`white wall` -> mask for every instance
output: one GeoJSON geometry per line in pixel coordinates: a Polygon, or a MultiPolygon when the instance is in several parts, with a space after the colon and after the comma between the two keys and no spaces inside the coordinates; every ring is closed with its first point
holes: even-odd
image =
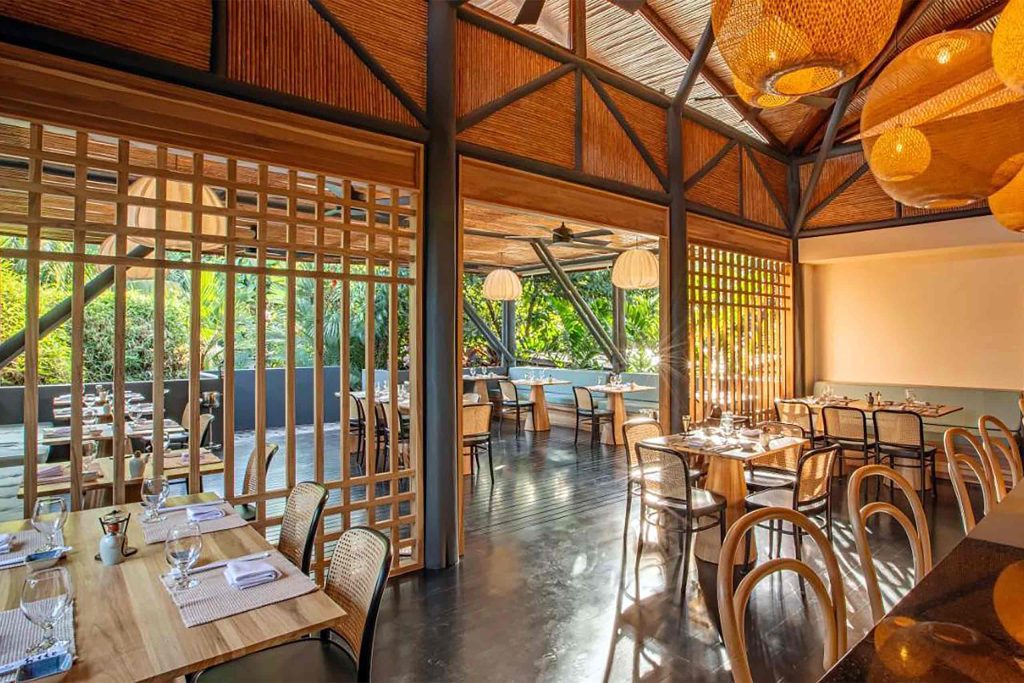
{"type": "Polygon", "coordinates": [[[805,273],[808,378],[837,381],[1013,389],[1024,388],[1024,238],[999,227],[990,217],[801,240],[801,250],[805,273]]]}

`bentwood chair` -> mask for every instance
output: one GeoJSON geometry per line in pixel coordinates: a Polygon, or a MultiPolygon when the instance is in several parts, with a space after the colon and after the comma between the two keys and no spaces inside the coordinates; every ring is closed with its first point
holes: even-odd
{"type": "Polygon", "coordinates": [[[319,632],[318,636],[280,645],[233,660],[201,672],[194,680],[209,683],[244,681],[301,681],[305,683],[341,683],[370,681],[374,633],[381,600],[386,584],[392,557],[391,544],[387,537],[378,531],[364,527],[354,527],[342,533],[334,549],[323,590],[345,611],[345,615],[330,629],[319,632]]]}
{"type": "MultiPolygon", "coordinates": [[[[824,515],[824,523],[820,526],[831,543],[833,535],[831,488],[834,464],[839,452],[839,446],[828,446],[807,451],[800,456],[797,468],[796,483],[792,490],[780,488],[770,489],[750,494],[744,499],[747,512],[767,508],[789,508],[806,517],[824,515]]],[[[803,530],[799,525],[794,525],[792,532],[786,532],[781,524],[769,526],[769,557],[773,542],[777,543],[776,554],[781,553],[782,534],[794,534],[796,559],[801,559],[803,530]]],[[[743,557],[750,556],[748,551],[743,557]]]]}
{"type": "Polygon", "coordinates": [[[803,431],[803,436],[811,441],[812,447],[816,440],[814,418],[810,408],[805,402],[793,399],[777,399],[775,403],[776,417],[777,421],[799,426],[803,431]]]}
{"type": "Polygon", "coordinates": [[[356,421],[354,434],[357,440],[353,452],[358,470],[362,474],[367,474],[366,467],[366,432],[367,428],[366,413],[366,409],[364,399],[349,394],[350,406],[350,435],[353,433],[352,416],[355,416],[356,421]]]}
{"type": "MultiPolygon", "coordinates": [[[[190,428],[190,418],[189,409],[187,406],[180,425],[185,429],[185,433],[176,435],[170,438],[169,441],[171,448],[179,448],[187,446],[190,442],[191,436],[189,432],[190,428]]],[[[198,445],[202,446],[206,442],[214,416],[210,413],[199,413],[198,445]]]]}
{"type": "Polygon", "coordinates": [[[640,442],[636,444],[635,451],[640,470],[640,526],[636,556],[636,571],[639,572],[639,564],[645,546],[646,525],[652,525],[669,533],[678,533],[683,550],[682,560],[684,569],[682,580],[682,590],[685,594],[689,565],[689,554],[693,536],[698,532],[718,526],[721,537],[725,538],[726,522],[726,499],[720,495],[702,488],[695,487],[686,457],[670,448],[640,442]]]}
{"type": "Polygon", "coordinates": [[[954,489],[960,511],[965,533],[970,533],[977,522],[972,503],[969,497],[963,470],[967,469],[971,472],[981,488],[983,500],[983,512],[988,515],[994,500],[994,482],[989,463],[982,444],[970,432],[963,428],[956,427],[946,430],[943,441],[947,465],[947,472],[954,489]],[[974,453],[968,453],[960,448],[959,444],[966,442],[974,453]]]}
{"type": "MultiPolygon", "coordinates": [[[[257,449],[254,447],[250,452],[243,477],[242,495],[254,495],[258,493],[258,475],[259,461],[257,449]]],[[[256,506],[250,503],[235,505],[236,512],[247,521],[256,520],[257,512],[256,506]]],[[[272,460],[280,448],[277,444],[267,443],[265,447],[265,466],[264,473],[269,472],[272,460]]]]}
{"type": "Polygon", "coordinates": [[[913,555],[915,584],[919,583],[932,568],[932,553],[928,523],[923,506],[912,486],[904,477],[892,469],[878,464],[858,468],[850,477],[847,492],[847,503],[855,542],[869,598],[873,621],[878,623],[885,615],[878,579],[868,539],[866,525],[873,515],[882,513],[890,515],[902,526],[910,541],[913,555]],[[885,478],[894,483],[906,497],[913,515],[913,523],[901,509],[891,502],[875,501],[861,506],[861,492],[864,482],[871,477],[885,478]]]}
{"type": "Polygon", "coordinates": [[[499,380],[498,384],[500,392],[499,415],[499,430],[500,430],[506,413],[515,413],[515,434],[518,438],[521,428],[521,420],[523,413],[528,413],[532,415],[534,408],[534,403],[530,400],[523,400],[519,397],[516,385],[507,380],[499,380]]]}
{"type": "MultiPolygon", "coordinates": [[[[919,414],[907,411],[881,409],[874,412],[873,417],[876,446],[876,461],[894,468],[901,466],[918,468],[920,473],[920,486],[919,495],[923,501],[925,490],[925,476],[928,468],[931,468],[932,497],[937,496],[936,457],[937,448],[925,444],[923,421],[919,414]]],[[[890,482],[890,493],[893,486],[890,482]]]]}
{"type": "Polygon", "coordinates": [[[840,479],[845,476],[845,463],[847,459],[858,460],[860,465],[867,465],[874,458],[875,442],[868,435],[866,414],[862,410],[850,407],[826,406],[822,411],[825,444],[838,445],[840,449],[838,458],[840,479]]]}
{"type": "Polygon", "coordinates": [[[613,423],[613,410],[599,408],[588,388],[580,386],[573,386],[573,392],[576,405],[575,416],[574,446],[577,442],[582,419],[590,422],[591,436],[591,445],[597,442],[602,422],[613,423]]]}
{"type": "Polygon", "coordinates": [[[317,529],[328,495],[327,489],[318,482],[299,482],[288,495],[282,519],[277,550],[308,575],[311,554],[317,529]]]}
{"type": "Polygon", "coordinates": [[[823,664],[826,671],[846,652],[847,637],[846,606],[843,580],[833,548],[818,526],[802,514],[791,509],[766,508],[747,513],[730,528],[721,550],[717,576],[717,594],[723,637],[731,664],[733,679],[736,683],[751,683],[752,679],[747,653],[744,623],[748,599],[759,582],[774,573],[785,570],[794,571],[811,585],[825,618],[825,643],[823,664]],[[786,558],[762,564],[753,568],[736,587],[734,581],[734,568],[731,558],[735,557],[739,544],[754,527],[765,524],[781,526],[787,523],[807,534],[816,544],[827,571],[828,581],[827,587],[817,571],[799,559],[786,558]]]}
{"type": "MultiPolygon", "coordinates": [[[[797,479],[797,470],[803,446],[798,444],[774,453],[750,460],[745,475],[746,486],[749,491],[762,491],[772,489],[794,489],[797,479]]],[[[767,421],[759,424],[758,428],[770,434],[775,438],[786,437],[804,439],[803,430],[797,425],[787,423],[767,421]]]]}
{"type": "Polygon", "coordinates": [[[627,517],[629,514],[632,497],[640,495],[641,490],[642,472],[636,457],[636,445],[643,440],[664,435],[660,423],[651,418],[640,417],[630,419],[623,423],[622,430],[626,454],[627,474],[627,517]]]}
{"type": "Polygon", "coordinates": [[[1007,493],[1005,477],[1002,461],[1005,461],[1009,470],[1012,490],[1022,478],[1022,467],[1020,450],[1015,436],[1001,420],[991,415],[982,415],[978,421],[978,426],[994,477],[993,476],[995,502],[1001,502],[1007,493]],[[993,429],[999,435],[993,435],[993,429]]]}
{"type": "Polygon", "coordinates": [[[492,410],[492,406],[489,402],[481,404],[467,404],[462,407],[462,446],[469,449],[471,469],[471,475],[479,466],[479,454],[481,450],[486,451],[492,482],[494,475],[492,456],[492,443],[490,427],[492,410]]]}

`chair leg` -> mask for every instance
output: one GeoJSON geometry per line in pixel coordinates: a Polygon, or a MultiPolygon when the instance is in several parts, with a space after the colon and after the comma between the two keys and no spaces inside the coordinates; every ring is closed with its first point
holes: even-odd
{"type": "Polygon", "coordinates": [[[688,520],[688,527],[685,532],[684,544],[682,558],[683,565],[682,582],[680,597],[681,602],[685,605],[685,599],[688,583],[688,575],[690,563],[690,551],[693,533],[688,520]]]}
{"type": "Polygon", "coordinates": [[[743,566],[745,567],[749,562],[751,541],[751,537],[755,532],[757,526],[750,528],[744,536],[743,566]]]}
{"type": "Polygon", "coordinates": [[[578,444],[578,440],[580,425],[580,416],[577,411],[575,419],[574,438],[574,446],[578,444]]]}
{"type": "Polygon", "coordinates": [[[494,473],[492,455],[492,444],[490,439],[488,439],[487,444],[487,454],[489,469],[492,485],[494,481],[494,473]]]}
{"type": "Polygon", "coordinates": [[[937,497],[937,483],[936,460],[934,454],[931,458],[931,462],[932,476],[931,480],[932,484],[932,495],[933,499],[937,497]]]}
{"type": "MultiPolygon", "coordinates": [[[[794,524],[794,549],[796,561],[802,561],[802,528],[794,524]]],[[[802,598],[806,600],[806,593],[804,580],[801,575],[798,579],[802,598]]]]}

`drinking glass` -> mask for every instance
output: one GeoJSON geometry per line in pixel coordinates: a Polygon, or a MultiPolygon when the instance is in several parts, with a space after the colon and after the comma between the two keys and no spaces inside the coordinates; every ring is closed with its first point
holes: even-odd
{"type": "Polygon", "coordinates": [[[146,514],[143,519],[143,523],[152,523],[161,521],[165,518],[160,514],[160,509],[164,504],[169,494],[169,484],[165,477],[161,476],[159,477],[147,477],[143,479],[141,490],[141,495],[143,504],[147,509],[146,514]]]}
{"type": "Polygon", "coordinates": [[[168,563],[177,574],[177,579],[173,587],[176,590],[184,590],[198,585],[198,580],[189,577],[188,572],[198,559],[201,552],[203,543],[200,528],[197,523],[186,523],[174,527],[169,531],[165,541],[165,558],[168,563]]]}
{"type": "Polygon", "coordinates": [[[684,434],[688,434],[690,432],[691,424],[691,417],[688,413],[682,416],[682,429],[684,434]]]}
{"type": "Polygon", "coordinates": [[[35,503],[31,523],[38,532],[45,535],[46,540],[43,546],[39,548],[40,552],[50,550],[56,547],[55,542],[56,536],[64,526],[68,515],[67,505],[62,497],[51,496],[38,498],[35,503]]]}
{"type": "Polygon", "coordinates": [[[66,647],[71,644],[67,641],[59,641],[54,638],[53,629],[73,602],[73,588],[70,576],[65,567],[52,567],[27,574],[21,592],[20,609],[27,619],[43,631],[42,639],[37,643],[26,650],[26,655],[30,656],[44,652],[56,646],[66,647]]]}
{"type": "Polygon", "coordinates": [[[910,404],[914,403],[916,400],[916,392],[912,389],[909,388],[905,390],[905,398],[907,403],[910,404]]]}

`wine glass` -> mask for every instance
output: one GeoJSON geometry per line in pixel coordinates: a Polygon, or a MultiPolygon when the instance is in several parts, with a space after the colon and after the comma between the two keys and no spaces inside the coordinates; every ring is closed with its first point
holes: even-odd
{"type": "Polygon", "coordinates": [[[66,647],[71,644],[67,641],[59,641],[54,638],[53,629],[73,602],[73,585],[69,574],[65,567],[52,567],[30,573],[25,578],[21,594],[20,609],[27,619],[43,631],[42,639],[37,643],[26,650],[26,655],[30,656],[44,652],[56,646],[66,647]]]}
{"type": "Polygon", "coordinates": [[[38,549],[38,553],[56,548],[55,541],[56,535],[61,531],[67,519],[68,514],[67,505],[62,497],[50,496],[39,498],[35,501],[31,523],[38,532],[45,535],[46,539],[44,545],[38,549]]]}
{"type": "Polygon", "coordinates": [[[201,552],[203,543],[200,528],[197,523],[192,522],[179,525],[174,527],[169,531],[165,541],[165,559],[172,568],[172,572],[176,569],[177,579],[173,587],[176,590],[183,590],[194,587],[199,584],[197,580],[189,577],[188,572],[198,559],[201,552]]]}
{"type": "Polygon", "coordinates": [[[681,419],[682,423],[682,429],[684,434],[688,434],[690,432],[691,424],[691,416],[688,414],[684,414],[681,419]]]}
{"type": "Polygon", "coordinates": [[[169,494],[169,484],[164,476],[156,477],[144,477],[141,489],[141,495],[144,505],[147,509],[146,514],[143,519],[143,523],[153,523],[165,519],[160,513],[160,509],[164,504],[169,494]]]}

